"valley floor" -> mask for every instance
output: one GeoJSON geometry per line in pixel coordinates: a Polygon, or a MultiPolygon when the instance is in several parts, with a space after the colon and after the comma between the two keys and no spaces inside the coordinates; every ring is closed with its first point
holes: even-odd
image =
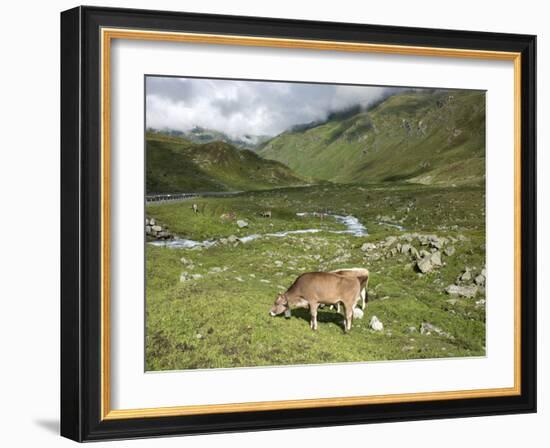
{"type": "Polygon", "coordinates": [[[485,200],[483,187],[430,187],[406,184],[372,185],[325,185],[243,193],[229,197],[214,197],[147,206],[146,214],[178,237],[214,243],[207,247],[174,249],[146,244],[146,370],[170,370],[348,362],[475,356],[485,356],[485,288],[472,281],[481,274],[485,264],[485,200]],[[369,301],[363,320],[355,319],[350,333],[344,335],[341,315],[327,308],[320,310],[318,332],[310,331],[308,310],[296,310],[289,319],[269,316],[269,310],[278,292],[284,291],[300,273],[363,266],[370,270],[369,301]],[[368,236],[329,232],[347,229],[344,224],[328,216],[319,216],[318,212],[355,216],[368,230],[368,236]],[[243,243],[238,239],[253,234],[264,234],[311,228],[323,230],[317,233],[290,234],[282,238],[265,236],[243,243]],[[425,256],[438,252],[442,266],[430,265],[427,273],[419,272],[417,252],[425,256]],[[368,324],[374,315],[384,324],[384,331],[374,331],[368,324]],[[452,283],[469,294],[448,294],[445,290],[452,283]],[[199,213],[193,213],[191,202],[198,205],[199,213]],[[271,218],[259,215],[271,210],[271,218]],[[244,221],[247,226],[239,227],[236,221],[244,221]],[[468,274],[457,280],[467,270],[468,274]]]}

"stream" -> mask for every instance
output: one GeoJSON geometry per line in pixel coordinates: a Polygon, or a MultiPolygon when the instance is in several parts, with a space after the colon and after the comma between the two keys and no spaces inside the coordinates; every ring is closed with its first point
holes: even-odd
{"type": "MultiPolygon", "coordinates": [[[[285,237],[289,235],[306,234],[310,234],[323,232],[337,234],[347,234],[358,237],[368,236],[367,228],[355,217],[351,215],[344,216],[335,214],[326,213],[322,215],[333,218],[338,222],[344,225],[347,229],[343,230],[327,230],[314,228],[308,229],[293,230],[261,234],[252,234],[237,238],[241,243],[247,243],[263,237],[273,237],[278,238],[285,237]]],[[[149,243],[150,245],[179,249],[191,249],[197,247],[207,248],[216,244],[217,240],[213,239],[201,241],[197,241],[189,239],[179,238],[165,241],[154,241],[149,243]]],[[[303,212],[295,214],[300,217],[313,216],[316,214],[303,212]]]]}

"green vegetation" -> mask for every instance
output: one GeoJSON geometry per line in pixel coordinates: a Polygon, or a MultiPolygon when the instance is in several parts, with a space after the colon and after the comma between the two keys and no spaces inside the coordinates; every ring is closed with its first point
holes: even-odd
{"type": "Polygon", "coordinates": [[[417,91],[392,96],[371,109],[352,115],[335,116],[326,122],[313,127],[286,132],[263,144],[258,153],[264,157],[282,162],[298,174],[336,182],[370,183],[384,181],[406,181],[425,184],[440,184],[483,183],[485,174],[485,93],[476,91],[417,91]]]}
{"type": "Polygon", "coordinates": [[[244,191],[238,194],[146,205],[146,215],[175,237],[199,242],[208,241],[208,245],[181,249],[146,244],[146,370],[161,370],[234,367],[475,356],[485,356],[485,291],[483,286],[485,261],[485,96],[481,91],[409,91],[389,97],[366,111],[357,108],[332,114],[326,122],[298,126],[262,144],[255,153],[215,139],[226,139],[214,131],[199,129],[187,138],[155,132],[147,132],[147,194],[204,191],[244,191]],[[307,271],[324,271],[361,266],[370,270],[369,305],[362,320],[355,318],[351,332],[344,335],[341,315],[328,308],[320,309],[318,332],[310,331],[308,310],[295,310],[290,318],[268,316],[276,294],[287,289],[297,276],[307,271]],[[346,227],[328,214],[352,215],[368,228],[368,237],[336,232],[346,227]],[[474,288],[473,296],[448,294],[444,289],[454,284],[454,288],[474,288]],[[442,262],[423,272],[418,263],[434,255],[442,262]],[[384,325],[383,331],[372,330],[368,322],[375,315],[384,325]],[[274,233],[318,228],[318,232],[273,236],[274,233]],[[258,234],[259,238],[243,242],[239,238],[258,234]],[[198,204],[198,214],[192,210],[191,204],[198,204]],[[466,270],[470,279],[459,278],[466,270]]]}
{"type": "Polygon", "coordinates": [[[232,197],[195,199],[201,213],[193,214],[188,201],[147,206],[147,217],[153,217],[179,236],[199,240],[303,228],[342,229],[332,218],[296,217],[297,212],[326,211],[357,216],[368,228],[370,236],[362,237],[324,232],[283,237],[266,237],[246,243],[219,243],[209,248],[181,249],[147,246],[147,317],[146,370],[208,368],[467,356],[485,355],[485,307],[477,301],[485,297],[481,291],[475,299],[453,298],[443,291],[446,286],[453,283],[466,266],[479,272],[484,264],[484,193],[481,187],[432,187],[404,184],[386,185],[326,185],[245,193],[232,197]],[[309,330],[309,313],[305,310],[296,310],[290,319],[269,317],[268,311],[277,293],[286,289],[301,272],[365,266],[372,272],[369,290],[370,302],[363,320],[356,319],[350,334],[343,334],[340,314],[325,308],[319,312],[319,331],[309,330]],[[455,238],[453,256],[443,256],[444,266],[427,275],[420,274],[413,259],[403,254],[387,257],[360,250],[364,242],[377,243],[392,235],[399,237],[413,232],[455,238]],[[452,336],[419,334],[422,322],[431,323],[452,336]],[[375,332],[367,325],[374,314],[384,323],[384,332],[375,332]],[[382,218],[401,223],[408,230],[400,232],[379,222],[382,218]],[[249,227],[241,229],[235,224],[238,219],[247,220],[249,227]],[[264,210],[272,210],[272,219],[258,216],[264,210]],[[222,219],[221,215],[235,213],[233,220],[222,219]]]}
{"type": "Polygon", "coordinates": [[[204,144],[196,144],[179,137],[170,136],[160,133],[148,132],[146,136],[146,155],[147,159],[146,186],[148,194],[205,191],[251,190],[302,184],[306,182],[280,162],[263,159],[250,150],[240,150],[225,142],[215,142],[204,144]]]}

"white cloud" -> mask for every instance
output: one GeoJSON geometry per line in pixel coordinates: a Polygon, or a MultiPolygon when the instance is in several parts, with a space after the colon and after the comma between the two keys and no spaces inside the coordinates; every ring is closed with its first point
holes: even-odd
{"type": "Polygon", "coordinates": [[[186,132],[196,126],[217,130],[236,138],[247,134],[260,135],[276,135],[295,125],[326,119],[329,113],[359,105],[365,107],[382,98],[398,90],[394,88],[363,86],[349,86],[326,84],[202,79],[192,78],[148,77],[146,85],[146,123],[148,128],[181,130],[186,132]]]}

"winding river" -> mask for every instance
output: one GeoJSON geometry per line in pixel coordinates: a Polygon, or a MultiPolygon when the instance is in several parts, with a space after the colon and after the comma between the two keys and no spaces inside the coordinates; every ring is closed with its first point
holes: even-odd
{"type": "MultiPolygon", "coordinates": [[[[321,232],[337,234],[347,234],[358,237],[368,236],[368,232],[365,226],[355,217],[351,215],[340,215],[327,213],[322,216],[331,217],[346,227],[345,230],[327,230],[314,228],[308,229],[293,230],[261,234],[252,234],[238,238],[239,242],[246,243],[262,238],[267,237],[281,238],[290,235],[319,233],[321,232]]],[[[179,238],[165,241],[155,241],[148,243],[152,245],[178,249],[190,249],[198,247],[208,248],[216,244],[217,240],[213,239],[201,241],[197,241],[189,239],[179,238]]],[[[295,214],[300,217],[312,216],[315,214],[303,212],[295,214]]]]}

